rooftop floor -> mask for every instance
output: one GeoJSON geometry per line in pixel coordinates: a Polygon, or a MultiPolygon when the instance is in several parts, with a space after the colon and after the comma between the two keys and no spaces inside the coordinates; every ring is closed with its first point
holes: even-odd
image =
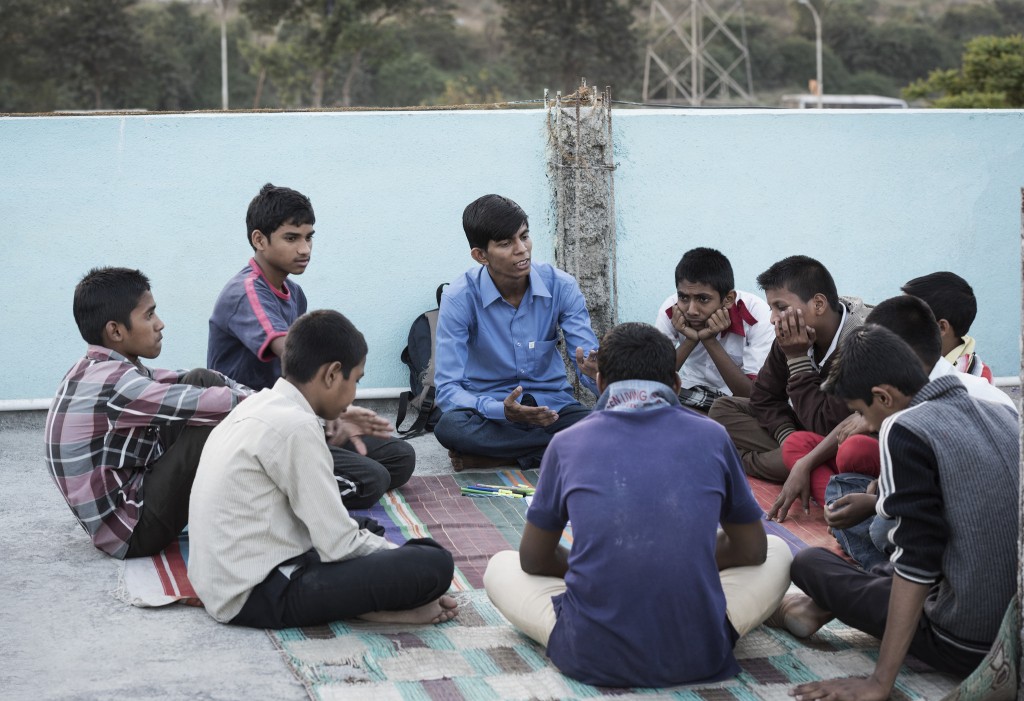
{"type": "MultiPolygon", "coordinates": [[[[42,449],[45,412],[0,413],[0,479],[4,483],[0,505],[0,568],[0,699],[211,699],[269,698],[302,700],[308,697],[265,632],[218,624],[201,609],[179,605],[149,609],[135,608],[116,597],[121,564],[95,549],[70,512],[43,465],[42,449]]],[[[433,474],[452,471],[446,453],[430,434],[413,440],[418,454],[417,474],[433,474]]],[[[393,419],[394,409],[373,407],[393,419]]]]}

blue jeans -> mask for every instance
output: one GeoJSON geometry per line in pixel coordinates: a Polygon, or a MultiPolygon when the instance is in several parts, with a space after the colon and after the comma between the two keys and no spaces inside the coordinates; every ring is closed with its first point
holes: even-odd
{"type": "Polygon", "coordinates": [[[572,425],[589,415],[590,410],[578,403],[572,403],[558,410],[559,419],[554,423],[545,427],[527,425],[489,419],[472,409],[457,409],[444,413],[434,429],[435,438],[445,447],[460,453],[493,457],[515,459],[522,469],[538,468],[545,448],[554,434],[572,425]]]}
{"type": "MultiPolygon", "coordinates": [[[[887,534],[893,524],[891,520],[874,515],[862,522],[846,529],[834,529],[834,535],[843,550],[861,565],[864,570],[870,570],[877,565],[883,565],[888,561],[892,546],[888,543],[887,534]]],[[[873,481],[870,477],[855,473],[842,473],[832,477],[825,490],[826,506],[830,506],[836,500],[846,495],[866,492],[868,485],[873,481]]]]}

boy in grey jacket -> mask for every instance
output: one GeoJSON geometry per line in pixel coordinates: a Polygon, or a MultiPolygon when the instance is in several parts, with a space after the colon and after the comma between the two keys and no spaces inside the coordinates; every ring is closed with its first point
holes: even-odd
{"type": "Polygon", "coordinates": [[[826,390],[846,401],[850,409],[861,413],[873,431],[879,431],[882,461],[877,512],[896,521],[887,536],[895,547],[891,560],[893,573],[866,572],[823,549],[808,549],[796,555],[790,572],[794,583],[807,594],[788,596],[773,618],[797,636],[809,636],[833,617],[882,639],[878,661],[872,676],[801,684],[792,691],[797,698],[887,699],[908,651],[939,671],[965,676],[980,664],[996,637],[1004,613],[1016,590],[1019,463],[1018,427],[1015,412],[1005,405],[972,399],[956,376],[943,376],[931,382],[910,347],[890,330],[869,324],[851,335],[842,345],[842,357],[826,383],[826,390]]]}

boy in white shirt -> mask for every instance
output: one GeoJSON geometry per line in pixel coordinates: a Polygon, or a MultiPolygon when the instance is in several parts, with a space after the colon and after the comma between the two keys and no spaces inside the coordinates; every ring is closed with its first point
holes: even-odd
{"type": "Polygon", "coordinates": [[[346,318],[337,312],[322,310],[303,315],[291,327],[286,341],[283,378],[249,399],[245,411],[231,413],[208,437],[191,494],[189,578],[210,615],[220,622],[267,628],[310,626],[353,617],[386,623],[443,623],[456,615],[456,601],[446,594],[453,576],[453,556],[431,539],[414,539],[399,548],[358,525],[345,510],[335,481],[332,456],[324,439],[320,419],[334,420],[348,409],[364,370],[367,348],[364,338],[346,318]]]}
{"type": "Polygon", "coordinates": [[[715,399],[721,396],[749,397],[753,381],[764,362],[775,337],[767,303],[757,295],[735,290],[733,270],[727,258],[716,249],[696,248],[685,253],[675,269],[676,293],[669,296],[660,307],[654,325],[676,345],[676,363],[681,379],[680,401],[684,405],[706,413],[715,399]]]}

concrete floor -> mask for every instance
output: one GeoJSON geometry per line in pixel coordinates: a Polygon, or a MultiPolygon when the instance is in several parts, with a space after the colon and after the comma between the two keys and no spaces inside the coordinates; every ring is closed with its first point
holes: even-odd
{"type": "MultiPolygon", "coordinates": [[[[45,468],[42,455],[45,412],[0,413],[0,597],[0,700],[52,699],[263,699],[300,700],[308,697],[265,632],[220,625],[199,608],[177,605],[154,609],[135,608],[115,598],[121,564],[95,549],[72,515],[45,468]]],[[[413,440],[418,454],[417,474],[438,474],[452,471],[445,451],[430,434],[413,440]]],[[[394,419],[394,406],[372,406],[386,417],[394,419]]]]}

